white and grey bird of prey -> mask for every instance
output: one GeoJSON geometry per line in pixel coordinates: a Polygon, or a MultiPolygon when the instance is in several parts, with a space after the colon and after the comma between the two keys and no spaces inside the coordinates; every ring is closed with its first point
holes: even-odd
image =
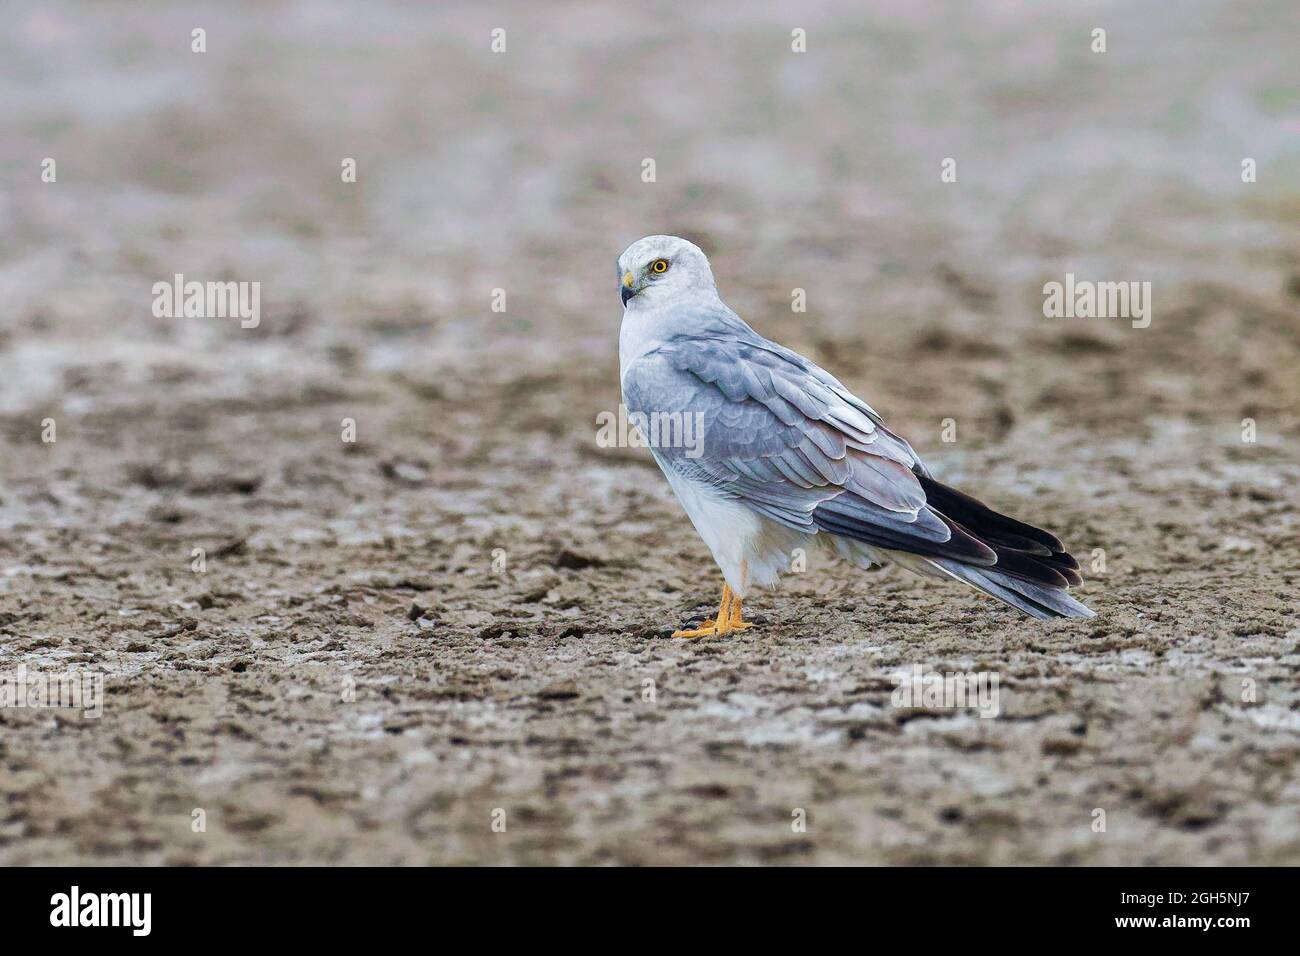
{"type": "Polygon", "coordinates": [[[619,338],[623,401],[633,422],[694,420],[702,425],[702,440],[690,443],[643,436],[672,488],[722,572],[725,583],[717,617],[674,637],[722,636],[750,627],[742,618],[742,600],[754,586],[773,586],[791,566],[793,550],[821,542],[851,564],[865,568],[891,561],[922,575],[962,581],[1036,618],[1094,616],[1092,611],[1067,593],[1068,586],[1082,583],[1077,564],[1054,535],[996,512],[979,501],[936,480],[909,444],[886,428],[880,415],[830,374],[797,353],[759,335],[720,300],[707,258],[695,244],[675,236],[650,236],[631,244],[617,259],[624,312],[619,338]]]}

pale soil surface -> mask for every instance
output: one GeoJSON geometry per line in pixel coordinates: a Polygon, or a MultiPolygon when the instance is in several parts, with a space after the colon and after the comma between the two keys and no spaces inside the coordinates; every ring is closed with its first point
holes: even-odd
{"type": "Polygon", "coordinates": [[[1300,632],[1296,598],[1300,567],[1300,92],[1294,67],[1300,12],[1293,2],[1095,3],[1072,15],[1044,3],[830,4],[240,4],[16,3],[0,41],[0,672],[90,670],[105,676],[104,715],[0,707],[0,863],[1300,863],[1300,632]],[[676,642],[665,635],[712,609],[721,579],[645,449],[598,447],[595,416],[618,406],[616,254],[635,237],[660,231],[692,236],[710,253],[724,298],[761,331],[818,360],[873,404],[949,481],[1057,534],[1082,558],[1095,621],[1032,622],[978,594],[889,570],[862,574],[812,554],[809,569],[747,603],[761,626],[728,640],[676,642]],[[1065,277],[1152,282],[1153,321],[1044,318],[1042,285],[1065,277]],[[913,667],[998,674],[1001,714],[891,707],[892,675],[913,667]],[[153,317],[151,284],[173,277],[261,281],[262,320],[153,317]],[[942,158],[958,159],[958,182],[939,182],[942,158]],[[1095,26],[1107,28],[1109,53],[1089,52],[1095,26]],[[208,53],[189,51],[192,28],[206,28],[208,53]],[[792,28],[807,29],[808,53],[790,52],[792,28]],[[1258,183],[1241,183],[1241,158],[1257,160],[1258,183]],[[358,182],[340,182],[342,158],[357,159],[358,182]],[[57,160],[57,183],[40,183],[42,158],[57,160]],[[507,53],[488,50],[496,26],[507,28],[507,53]],[[793,288],[806,289],[808,312],[790,311],[793,288]]]}

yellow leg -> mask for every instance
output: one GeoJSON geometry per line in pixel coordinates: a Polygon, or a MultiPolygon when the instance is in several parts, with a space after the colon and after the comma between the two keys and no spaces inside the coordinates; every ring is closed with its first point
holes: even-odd
{"type": "Polygon", "coordinates": [[[733,601],[730,610],[730,621],[733,629],[743,629],[752,626],[743,621],[742,604],[742,598],[733,594],[733,601]]]}
{"type": "Polygon", "coordinates": [[[725,636],[731,633],[749,628],[754,625],[743,621],[741,601],[728,586],[724,584],[719,610],[716,618],[704,621],[698,630],[680,630],[673,633],[673,638],[696,638],[708,636],[725,636]]]}

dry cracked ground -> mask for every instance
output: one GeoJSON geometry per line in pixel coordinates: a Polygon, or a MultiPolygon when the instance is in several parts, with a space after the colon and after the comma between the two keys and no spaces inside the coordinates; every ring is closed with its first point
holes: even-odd
{"type": "Polygon", "coordinates": [[[1300,863],[1300,634],[1296,600],[1300,563],[1300,89],[1293,67],[1300,13],[1292,2],[1096,3],[1073,13],[1030,2],[706,5],[305,3],[119,4],[17,3],[0,44],[0,675],[82,672],[103,677],[103,712],[0,707],[0,863],[378,863],[1215,864],[1300,863]],[[762,332],[816,359],[864,396],[951,482],[1058,533],[1083,560],[1094,621],[1030,622],[978,595],[888,570],[864,574],[820,560],[747,604],[761,626],[726,640],[679,642],[666,636],[715,602],[718,574],[644,449],[600,447],[595,419],[618,405],[616,255],[633,238],[658,231],[689,235],[710,253],[724,298],[762,332]],[[1152,323],[1044,317],[1042,286],[1065,277],[1152,282],[1152,323]],[[174,276],[261,282],[262,320],[154,317],[152,285],[174,276]],[[912,668],[997,674],[1001,712],[892,707],[893,676],[912,668]],[[957,159],[957,183],[939,181],[943,158],[957,159]],[[1092,28],[1107,29],[1107,53],[1090,51],[1092,28]],[[492,28],[506,29],[507,52],[490,52],[492,28]],[[807,30],[807,53],[790,51],[793,28],[807,30]]]}

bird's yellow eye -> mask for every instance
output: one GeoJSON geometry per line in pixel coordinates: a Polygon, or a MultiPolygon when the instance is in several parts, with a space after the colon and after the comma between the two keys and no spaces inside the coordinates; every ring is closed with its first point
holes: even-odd
{"type": "Polygon", "coordinates": [[[655,274],[661,274],[667,271],[669,267],[669,262],[663,258],[652,261],[650,268],[651,272],[655,274]]]}

